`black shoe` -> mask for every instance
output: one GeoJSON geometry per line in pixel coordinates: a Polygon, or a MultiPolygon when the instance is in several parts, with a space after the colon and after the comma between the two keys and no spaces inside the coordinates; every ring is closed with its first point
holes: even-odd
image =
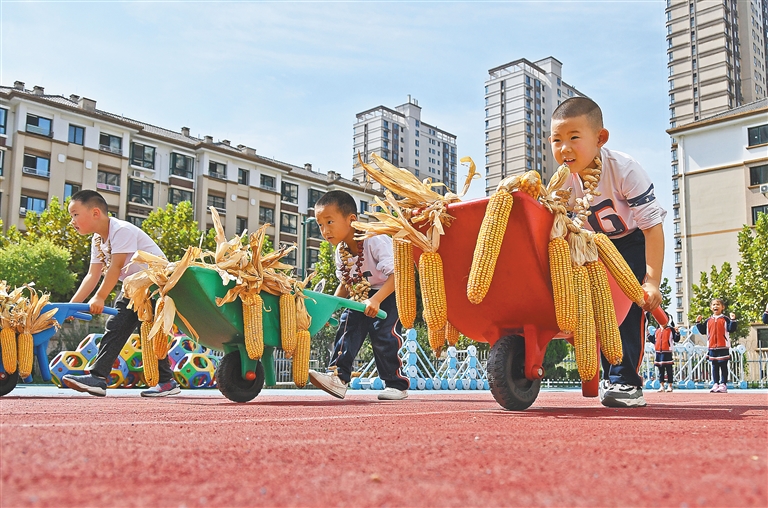
{"type": "Polygon", "coordinates": [[[89,374],[79,376],[68,374],[62,377],[63,384],[77,391],[89,393],[89,394],[102,397],[106,395],[107,384],[105,379],[89,374]]]}

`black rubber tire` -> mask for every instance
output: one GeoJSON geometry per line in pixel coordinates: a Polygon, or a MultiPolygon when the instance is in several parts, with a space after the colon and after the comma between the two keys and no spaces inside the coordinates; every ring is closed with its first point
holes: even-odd
{"type": "Polygon", "coordinates": [[[256,377],[252,382],[242,378],[240,352],[238,351],[233,351],[223,356],[216,370],[216,379],[219,389],[224,396],[230,400],[241,403],[247,402],[255,398],[260,392],[264,385],[265,375],[263,366],[261,362],[257,362],[256,377]]]}
{"type": "Polygon", "coordinates": [[[13,391],[18,383],[19,379],[19,375],[18,370],[12,374],[4,373],[0,374],[0,396],[4,396],[13,391]]]}
{"type": "Polygon", "coordinates": [[[541,384],[541,380],[530,381],[525,376],[525,345],[524,338],[519,336],[506,336],[498,340],[491,349],[487,363],[487,371],[490,390],[496,401],[505,409],[515,411],[522,411],[531,406],[539,394],[541,384]]]}

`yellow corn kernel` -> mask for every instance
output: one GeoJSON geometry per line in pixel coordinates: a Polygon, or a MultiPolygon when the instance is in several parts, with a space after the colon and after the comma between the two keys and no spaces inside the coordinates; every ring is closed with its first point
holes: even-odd
{"type": "Polygon", "coordinates": [[[421,254],[419,261],[419,271],[422,300],[424,309],[423,314],[424,319],[429,329],[443,329],[447,321],[447,309],[446,298],[443,274],[443,266],[441,256],[436,252],[425,252],[421,254]]]}
{"type": "Polygon", "coordinates": [[[616,365],[620,364],[623,358],[623,349],[606,270],[602,262],[598,261],[585,264],[589,277],[590,287],[595,318],[596,332],[603,355],[611,364],[616,365]]]}
{"type": "Polygon", "coordinates": [[[143,321],[140,328],[142,359],[144,378],[147,385],[151,387],[159,384],[159,373],[157,357],[152,343],[149,337],[149,333],[152,327],[152,322],[148,321],[143,321]]]}
{"type": "Polygon", "coordinates": [[[297,342],[297,310],[295,296],[289,293],[280,294],[279,302],[280,312],[281,346],[284,351],[287,358],[291,358],[296,348],[297,342]]]}
{"type": "Polygon", "coordinates": [[[567,241],[560,236],[549,241],[548,251],[555,310],[558,327],[565,332],[571,332],[575,329],[577,321],[577,310],[573,285],[573,273],[569,247],[567,241]]]}
{"type": "Polygon", "coordinates": [[[578,320],[574,335],[574,345],[577,368],[582,381],[589,381],[597,374],[598,362],[597,357],[596,334],[594,315],[590,292],[589,277],[585,266],[573,266],[574,287],[578,312],[578,320]]]}
{"type": "Polygon", "coordinates": [[[306,385],[308,378],[311,336],[308,330],[299,330],[297,333],[297,342],[292,361],[292,367],[293,381],[297,387],[302,388],[306,385]]]}
{"type": "Polygon", "coordinates": [[[541,185],[541,178],[538,172],[534,170],[532,170],[525,173],[520,180],[518,188],[521,191],[529,195],[534,199],[538,199],[540,194],[541,185]]]}
{"type": "Polygon", "coordinates": [[[428,338],[431,348],[434,352],[439,358],[440,352],[445,345],[446,341],[446,327],[442,327],[444,328],[434,329],[428,328],[428,338]]]}
{"type": "MultiPolygon", "coordinates": [[[[152,339],[152,342],[155,353],[157,359],[163,359],[167,357],[169,346],[169,337],[164,331],[160,330],[152,339]]],[[[164,302],[162,299],[157,308],[156,319],[161,318],[164,306],[164,302]]]]}
{"type": "Polygon", "coordinates": [[[483,301],[491,285],[499,252],[500,252],[510,214],[513,204],[513,198],[512,194],[503,189],[498,191],[490,197],[478,235],[467,285],[467,297],[471,303],[478,304],[483,301]]]}
{"type": "Polygon", "coordinates": [[[1,329],[0,334],[0,347],[2,350],[2,357],[3,367],[6,373],[11,374],[15,373],[17,369],[17,351],[16,334],[14,328],[9,327],[1,329]]]}
{"type": "Polygon", "coordinates": [[[34,342],[32,334],[25,332],[19,334],[17,338],[18,342],[18,353],[19,376],[22,380],[27,377],[32,373],[34,353],[34,342]]]}
{"type": "Polygon", "coordinates": [[[446,340],[448,346],[455,346],[458,341],[459,337],[459,331],[448,321],[446,324],[445,332],[446,340]]]}
{"type": "Polygon", "coordinates": [[[262,315],[262,308],[263,304],[262,299],[259,294],[253,294],[249,295],[241,295],[244,327],[244,340],[247,353],[250,359],[257,360],[262,357],[264,349],[262,315]]]}
{"type": "Polygon", "coordinates": [[[615,279],[619,286],[627,297],[641,307],[645,300],[644,291],[624,259],[618,251],[612,241],[601,232],[600,234],[595,234],[593,238],[598,250],[600,258],[615,279]]]}
{"type": "Polygon", "coordinates": [[[395,289],[396,302],[400,321],[405,328],[412,328],[416,317],[416,292],[413,254],[412,245],[410,241],[398,238],[394,238],[393,242],[395,289]]]}

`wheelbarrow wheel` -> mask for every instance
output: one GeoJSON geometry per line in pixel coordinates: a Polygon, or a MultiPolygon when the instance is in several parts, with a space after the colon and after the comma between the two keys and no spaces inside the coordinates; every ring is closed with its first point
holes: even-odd
{"type": "Polygon", "coordinates": [[[19,378],[18,370],[12,374],[5,372],[0,373],[0,396],[6,395],[12,391],[16,386],[18,382],[19,378]]]}
{"type": "Polygon", "coordinates": [[[524,338],[519,336],[506,336],[498,340],[491,349],[487,364],[488,380],[491,392],[497,402],[507,410],[521,411],[526,409],[532,405],[539,393],[541,380],[530,381],[525,376],[525,345],[524,338]]]}
{"type": "Polygon", "coordinates": [[[219,389],[224,396],[233,401],[242,403],[247,402],[255,398],[260,392],[263,387],[265,379],[265,375],[263,366],[261,362],[257,362],[256,375],[255,379],[251,381],[242,378],[240,351],[233,351],[223,356],[216,370],[216,378],[219,389]]]}

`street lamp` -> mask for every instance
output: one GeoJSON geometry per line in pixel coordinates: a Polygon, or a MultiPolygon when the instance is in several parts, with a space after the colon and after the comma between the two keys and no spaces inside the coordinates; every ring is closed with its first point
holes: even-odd
{"type": "Polygon", "coordinates": [[[301,267],[299,271],[300,276],[303,277],[305,276],[306,265],[307,243],[307,234],[308,224],[311,222],[316,221],[315,217],[307,216],[302,221],[301,251],[301,267]]]}

